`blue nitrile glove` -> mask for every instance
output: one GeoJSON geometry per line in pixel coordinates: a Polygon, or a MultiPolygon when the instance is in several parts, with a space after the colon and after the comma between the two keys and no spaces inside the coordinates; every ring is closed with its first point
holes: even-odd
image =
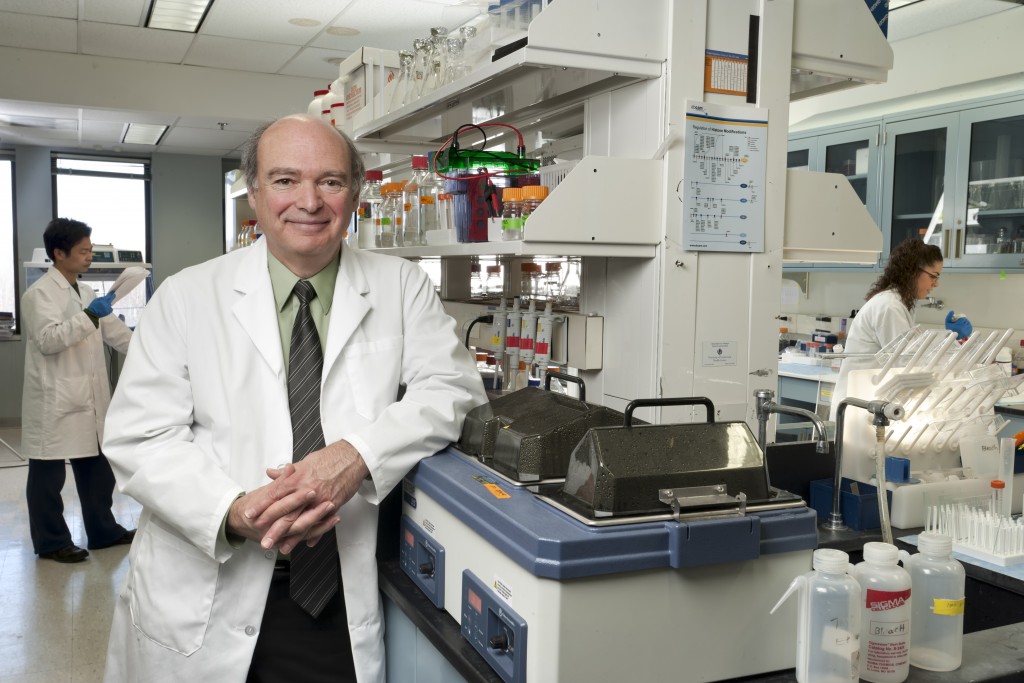
{"type": "Polygon", "coordinates": [[[112,305],[115,294],[113,291],[101,297],[95,298],[88,306],[86,310],[92,313],[98,318],[102,318],[112,313],[112,305]]]}
{"type": "Polygon", "coordinates": [[[945,329],[956,332],[960,341],[966,339],[973,333],[973,327],[970,321],[965,317],[960,317],[954,321],[955,312],[951,310],[947,314],[945,321],[945,329]]]}

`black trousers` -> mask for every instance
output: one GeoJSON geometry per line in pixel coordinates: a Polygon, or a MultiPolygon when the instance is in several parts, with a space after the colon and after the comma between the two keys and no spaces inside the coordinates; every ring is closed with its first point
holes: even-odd
{"type": "Polygon", "coordinates": [[[260,631],[248,674],[247,683],[352,683],[356,681],[346,613],[340,582],[338,592],[317,618],[312,617],[289,597],[289,575],[286,565],[279,563],[271,583],[260,631]]]}
{"type": "MultiPolygon", "coordinates": [[[[66,464],[64,460],[43,460],[30,458],[28,462],[28,474],[26,490],[31,537],[35,554],[53,552],[73,543],[71,534],[63,515],[64,505],[61,494],[66,478],[66,464]]],[[[109,464],[103,454],[90,457],[69,459],[82,509],[83,520],[90,548],[101,548],[111,545],[125,533],[126,529],[118,524],[111,510],[115,480],[109,464]]]]}

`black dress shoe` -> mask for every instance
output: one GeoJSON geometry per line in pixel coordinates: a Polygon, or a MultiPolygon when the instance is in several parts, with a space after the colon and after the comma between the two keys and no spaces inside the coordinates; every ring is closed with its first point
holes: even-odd
{"type": "Polygon", "coordinates": [[[62,563],[75,563],[83,561],[89,556],[89,551],[72,544],[55,551],[39,554],[40,559],[50,559],[62,563]]]}
{"type": "Polygon", "coordinates": [[[107,548],[122,545],[129,545],[132,543],[135,536],[136,530],[132,529],[124,532],[124,533],[112,542],[102,546],[90,546],[92,550],[107,548]]]}

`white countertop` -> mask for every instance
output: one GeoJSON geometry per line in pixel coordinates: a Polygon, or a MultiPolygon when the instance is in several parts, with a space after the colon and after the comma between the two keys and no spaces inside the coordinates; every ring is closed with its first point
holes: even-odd
{"type": "Polygon", "coordinates": [[[835,383],[838,377],[838,371],[833,370],[829,367],[794,363],[786,363],[780,362],[778,365],[778,373],[780,377],[787,377],[820,382],[835,383]]]}

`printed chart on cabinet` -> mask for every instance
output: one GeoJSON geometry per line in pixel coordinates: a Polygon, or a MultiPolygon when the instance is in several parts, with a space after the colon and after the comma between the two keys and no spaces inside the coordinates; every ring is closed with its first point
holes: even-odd
{"type": "Polygon", "coordinates": [[[766,151],[768,130],[766,110],[687,101],[684,180],[680,190],[683,196],[684,210],[683,243],[686,249],[699,251],[764,252],[764,206],[766,179],[766,151]]]}

